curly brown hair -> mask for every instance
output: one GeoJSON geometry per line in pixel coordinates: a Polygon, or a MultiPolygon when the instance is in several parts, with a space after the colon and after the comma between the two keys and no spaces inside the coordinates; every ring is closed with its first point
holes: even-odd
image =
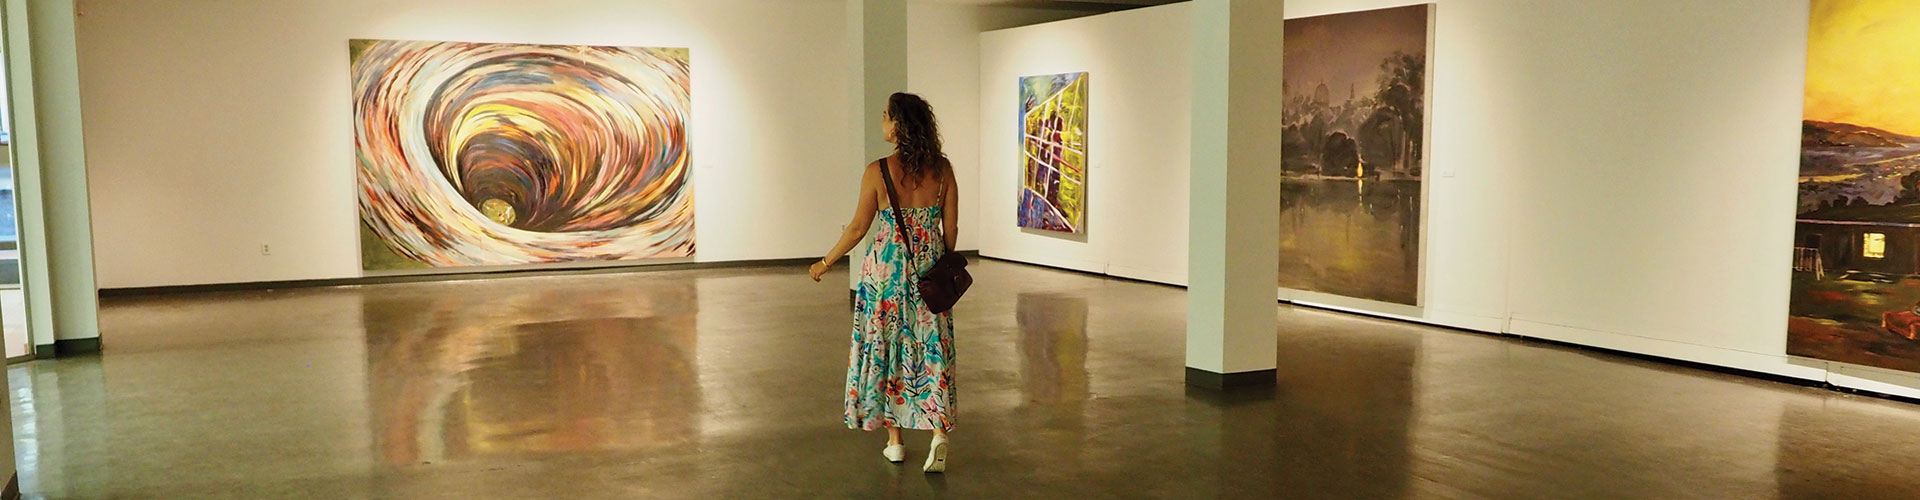
{"type": "Polygon", "coordinates": [[[895,136],[896,148],[901,158],[901,168],[910,177],[918,180],[939,172],[948,162],[942,150],[942,140],[938,131],[937,121],[929,103],[919,96],[903,92],[892,94],[889,99],[887,113],[895,123],[895,136]]]}

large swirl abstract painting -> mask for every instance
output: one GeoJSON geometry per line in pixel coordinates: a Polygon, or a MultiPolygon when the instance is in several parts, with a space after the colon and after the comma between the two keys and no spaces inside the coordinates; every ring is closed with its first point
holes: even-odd
{"type": "Polygon", "coordinates": [[[350,45],[363,269],[376,270],[472,266],[509,266],[560,262],[632,260],[691,256],[694,250],[693,196],[686,136],[690,102],[690,57],[687,49],[440,42],[353,40],[350,45]]]}

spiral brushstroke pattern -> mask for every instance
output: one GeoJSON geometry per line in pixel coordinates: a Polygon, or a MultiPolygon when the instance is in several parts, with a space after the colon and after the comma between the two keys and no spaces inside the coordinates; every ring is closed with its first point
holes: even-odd
{"type": "MultiPolygon", "coordinates": [[[[691,256],[694,250],[693,205],[686,127],[690,106],[689,52],[679,49],[402,41],[354,41],[352,77],[361,218],[368,232],[396,255],[431,267],[502,266],[572,261],[621,260],[691,256]]],[[[373,258],[362,258],[368,269],[376,268],[373,258]]]]}

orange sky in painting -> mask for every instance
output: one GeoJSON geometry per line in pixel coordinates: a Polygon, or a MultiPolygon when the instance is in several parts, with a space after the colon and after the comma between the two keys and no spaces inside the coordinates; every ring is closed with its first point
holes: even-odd
{"type": "Polygon", "coordinates": [[[1920,0],[1813,0],[1809,53],[1805,116],[1810,120],[1841,122],[1881,128],[1906,135],[1920,135],[1920,0]]]}

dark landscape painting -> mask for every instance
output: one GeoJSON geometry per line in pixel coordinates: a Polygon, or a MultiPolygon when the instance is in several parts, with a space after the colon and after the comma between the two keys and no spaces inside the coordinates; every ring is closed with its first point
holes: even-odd
{"type": "Polygon", "coordinates": [[[1920,33],[1920,3],[1903,0],[1813,0],[1805,110],[1802,135],[1787,354],[1920,373],[1920,136],[1920,97],[1908,90],[1920,83],[1920,46],[1912,42],[1920,33]]]}
{"type": "Polygon", "coordinates": [[[1407,305],[1419,305],[1427,78],[1431,4],[1288,20],[1285,27],[1284,114],[1281,209],[1280,287],[1407,305]]]}

